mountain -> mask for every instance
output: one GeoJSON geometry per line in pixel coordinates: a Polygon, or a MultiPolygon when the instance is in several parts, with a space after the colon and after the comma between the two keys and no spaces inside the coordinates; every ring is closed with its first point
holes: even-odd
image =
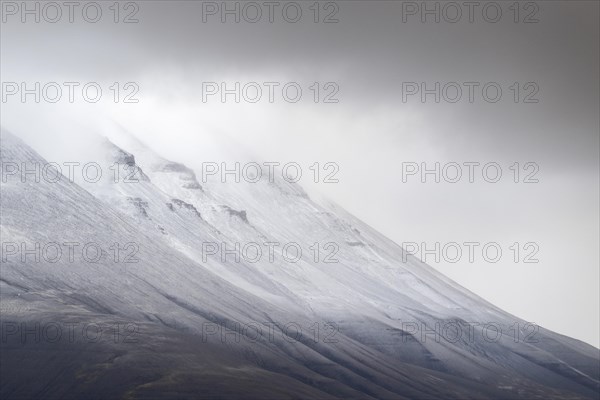
{"type": "Polygon", "coordinates": [[[133,137],[126,137],[119,146],[105,139],[99,140],[97,163],[103,173],[98,179],[75,174],[74,180],[55,172],[56,168],[11,133],[1,130],[2,178],[0,196],[2,263],[0,271],[0,306],[2,323],[0,391],[1,398],[77,398],[362,399],[598,399],[600,370],[598,349],[523,321],[505,312],[458,285],[410,255],[400,247],[335,204],[313,201],[301,187],[263,169],[257,182],[223,180],[216,174],[205,182],[193,169],[162,157],[133,137]]]}

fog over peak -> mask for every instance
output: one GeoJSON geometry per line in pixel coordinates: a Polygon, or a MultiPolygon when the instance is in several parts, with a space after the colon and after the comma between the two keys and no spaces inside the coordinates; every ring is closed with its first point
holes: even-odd
{"type": "MultiPolygon", "coordinates": [[[[288,23],[277,14],[274,22],[221,23],[219,14],[203,17],[202,2],[180,1],[139,3],[138,23],[116,24],[108,17],[93,25],[84,21],[24,24],[9,18],[1,27],[2,82],[96,82],[104,89],[101,102],[21,103],[16,96],[2,103],[2,126],[21,137],[48,160],[63,161],[93,158],[92,136],[106,136],[118,145],[125,130],[164,158],[188,165],[200,176],[203,163],[264,161],[300,163],[306,175],[300,184],[311,194],[329,197],[398,243],[499,242],[506,251],[501,263],[434,263],[434,267],[486,299],[524,318],[599,346],[599,197],[598,177],[600,109],[598,2],[538,2],[537,23],[515,23],[507,2],[501,22],[485,23],[477,7],[474,24],[466,20],[466,9],[459,23],[421,23],[419,13],[402,22],[402,2],[339,1],[338,23],[315,23],[308,7],[299,23],[288,23]],[[203,102],[203,85],[208,82],[225,83],[226,89],[256,81],[264,90],[261,102],[221,102],[218,94],[203,102]],[[458,183],[421,183],[420,173],[401,181],[406,162],[430,168],[436,163],[462,165],[463,179],[458,183]],[[421,100],[419,93],[404,103],[402,87],[408,81],[429,87],[455,81],[464,90],[459,102],[421,100]],[[496,163],[502,167],[503,179],[495,185],[478,177],[473,184],[466,182],[465,162],[496,163]],[[539,244],[539,263],[513,263],[509,248],[514,242],[539,244]],[[339,168],[337,184],[314,183],[309,166],[334,162],[339,168]],[[310,86],[319,83],[321,97],[331,92],[323,85],[336,83],[338,103],[314,103],[310,86]],[[124,87],[129,81],[137,84],[136,103],[114,103],[110,87],[118,81],[122,98],[133,91],[124,87]],[[491,81],[503,87],[503,99],[495,104],[481,100],[481,88],[491,81]],[[283,102],[281,88],[292,81],[304,88],[301,102],[283,102]],[[514,184],[512,166],[518,163],[520,181],[535,169],[525,167],[529,162],[538,167],[536,184],[514,184]],[[511,86],[518,82],[520,100],[535,91],[536,103],[513,102],[511,86]],[[278,82],[277,101],[269,103],[264,82],[278,82]],[[469,103],[464,82],[479,82],[476,101],[469,103]]],[[[522,8],[519,18],[524,19],[532,10],[522,8]]],[[[331,10],[322,9],[321,19],[331,10]]]]}

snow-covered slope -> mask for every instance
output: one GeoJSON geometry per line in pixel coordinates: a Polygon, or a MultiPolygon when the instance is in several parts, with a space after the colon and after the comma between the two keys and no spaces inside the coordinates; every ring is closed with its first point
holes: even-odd
{"type": "MultiPolygon", "coordinates": [[[[203,397],[218,395],[226,398],[463,398],[593,398],[598,395],[598,350],[580,342],[530,325],[488,303],[402,251],[400,247],[337,206],[313,202],[299,186],[281,179],[244,182],[199,181],[194,171],[180,163],[164,159],[138,141],[128,137],[122,149],[109,141],[100,142],[99,165],[120,165],[122,176],[133,176],[133,181],[105,176],[98,182],[62,179],[55,183],[4,173],[1,189],[1,228],[3,257],[0,280],[2,324],[66,321],[131,324],[140,330],[137,343],[79,340],[62,347],[48,341],[33,344],[9,330],[3,343],[2,396],[79,397],[93,393],[102,398],[128,395],[135,398],[203,397]],[[29,248],[67,242],[79,242],[73,262],[65,256],[54,262],[22,255],[6,242],[29,248]],[[45,386],[27,386],[27,368],[42,363],[47,371],[45,386]],[[99,260],[91,263],[80,252],[86,242],[104,250],[99,260]],[[302,248],[302,258],[291,263],[281,252],[286,243],[302,248]],[[248,248],[247,257],[221,254],[220,249],[236,249],[248,248]],[[257,245],[264,251],[259,261],[250,260],[257,245]],[[267,243],[277,243],[270,258],[267,243]],[[315,242],[321,251],[315,259],[315,242]],[[63,369],[63,375],[50,373],[63,369]]],[[[1,134],[2,166],[45,163],[43,158],[5,130],[1,134]]]]}

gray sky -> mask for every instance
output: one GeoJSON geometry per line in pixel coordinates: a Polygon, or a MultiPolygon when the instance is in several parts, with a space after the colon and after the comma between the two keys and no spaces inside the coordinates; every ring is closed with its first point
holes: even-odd
{"type": "MultiPolygon", "coordinates": [[[[89,133],[106,133],[106,121],[117,121],[166,156],[199,168],[202,160],[219,161],[221,149],[239,146],[267,161],[297,161],[306,168],[314,162],[336,162],[340,167],[338,184],[312,184],[303,180],[311,192],[325,194],[399,243],[498,242],[505,253],[498,263],[488,263],[479,256],[473,264],[464,257],[458,263],[428,263],[478,294],[519,317],[599,346],[599,115],[599,3],[595,1],[543,1],[520,5],[517,24],[511,1],[499,1],[503,13],[498,23],[487,22],[481,14],[486,2],[475,8],[471,24],[465,7],[458,23],[434,22],[432,15],[422,24],[419,14],[403,16],[403,2],[359,1],[320,2],[319,21],[332,11],[338,23],[314,23],[313,1],[297,2],[303,11],[301,21],[289,24],[282,16],[283,1],[275,8],[273,24],[269,22],[262,2],[263,17],[258,23],[220,21],[220,15],[209,15],[203,23],[203,2],[137,1],[136,23],[113,23],[112,2],[100,2],[103,13],[99,23],[85,22],[78,7],[70,24],[66,12],[58,23],[22,21],[3,3],[1,50],[1,82],[98,82],[104,90],[102,101],[90,105],[77,96],[74,103],[21,103],[16,95],[2,103],[2,125],[23,137],[48,159],[65,159],[89,133]],[[202,101],[202,81],[233,84],[237,82],[297,82],[303,89],[303,99],[297,103],[286,103],[278,94],[274,103],[202,101]],[[418,176],[402,181],[404,163],[497,162],[504,172],[501,181],[492,185],[477,175],[475,183],[421,183],[418,176]],[[435,103],[431,94],[424,104],[416,94],[403,103],[402,83],[480,82],[473,104],[466,100],[466,88],[461,101],[435,103]],[[116,83],[134,82],[139,86],[138,104],[113,103],[109,86],[116,83]],[[310,84],[332,82],[339,85],[338,104],[312,103],[310,84]],[[515,243],[537,243],[539,263],[523,263],[524,248],[516,264],[508,247],[515,243]],[[527,161],[537,164],[539,183],[514,183],[510,166],[519,161],[523,180],[527,161]],[[481,98],[481,86],[494,81],[503,89],[501,101],[490,103],[481,98]],[[521,102],[533,88],[537,88],[536,103],[521,102]],[[513,83],[519,83],[519,102],[513,101],[513,83]],[[530,14],[538,23],[522,22],[530,14]]],[[[136,8],[122,6],[119,21],[136,8]]]]}

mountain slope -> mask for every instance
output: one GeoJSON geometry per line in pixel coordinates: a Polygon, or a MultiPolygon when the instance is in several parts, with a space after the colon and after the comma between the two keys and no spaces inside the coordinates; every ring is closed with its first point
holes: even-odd
{"type": "MultiPolygon", "coordinates": [[[[515,340],[510,327],[524,322],[498,309],[411,257],[406,258],[401,248],[336,206],[315,204],[297,185],[282,180],[248,183],[199,182],[191,168],[163,159],[136,141],[126,150],[104,141],[98,161],[102,166],[117,162],[124,174],[135,170],[135,183],[105,178],[98,182],[38,181],[11,174],[2,182],[0,212],[3,249],[0,289],[3,330],[1,397],[79,397],[93,393],[100,398],[125,396],[162,398],[210,396],[261,398],[591,398],[598,394],[598,354],[595,348],[540,328],[533,341],[515,340]],[[19,329],[54,322],[114,326],[112,333],[95,343],[80,335],[71,343],[24,340],[19,329]],[[258,263],[214,254],[207,256],[203,244],[234,246],[265,242],[294,243],[304,250],[299,262],[286,261],[279,246],[272,261],[264,257],[258,263]],[[54,243],[79,242],[74,262],[64,257],[55,262],[7,252],[6,242],[32,249],[54,243]],[[332,243],[338,246],[335,264],[313,259],[310,245],[332,243]],[[434,328],[438,323],[461,330],[461,340],[422,335],[424,326],[434,328]],[[136,343],[115,342],[114,322],[138,329],[136,343]],[[48,372],[37,387],[28,385],[27,369],[42,362],[48,372]],[[90,262],[78,251],[88,242],[104,251],[98,262],[90,262]],[[481,324],[494,323],[504,332],[497,340],[486,340],[481,324]],[[115,242],[120,252],[115,263],[115,242]]],[[[8,132],[2,131],[1,146],[2,166],[46,164],[44,159],[8,132]]]]}

